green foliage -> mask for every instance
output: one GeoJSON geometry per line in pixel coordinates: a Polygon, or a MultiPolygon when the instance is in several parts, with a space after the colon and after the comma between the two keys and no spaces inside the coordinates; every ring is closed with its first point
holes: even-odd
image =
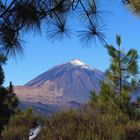
{"type": "MultiPolygon", "coordinates": [[[[40,118],[42,127],[41,131],[37,137],[36,140],[54,140],[58,139],[65,140],[91,140],[89,139],[98,140],[139,140],[140,138],[140,122],[138,121],[132,120],[116,106],[116,107],[107,104],[102,107],[101,105],[95,104],[92,104],[88,105],[83,107],[83,108],[76,110],[69,110],[65,112],[62,112],[54,114],[49,118],[46,118],[48,117],[42,119],[40,118]]],[[[12,116],[8,125],[4,127],[4,131],[2,132],[3,140],[23,140],[23,139],[27,140],[29,135],[29,132],[30,128],[35,127],[36,123],[37,123],[37,119],[34,115],[31,110],[27,110],[23,112],[18,112],[16,115],[12,116]]]]}
{"type": "Polygon", "coordinates": [[[4,80],[5,76],[4,78],[4,74],[1,64],[0,66],[0,86],[3,84],[4,80]]]}
{"type": "Polygon", "coordinates": [[[2,133],[3,137],[3,140],[28,140],[29,134],[29,128],[23,125],[21,126],[16,126],[10,127],[5,131],[2,133]]]}
{"type": "Polygon", "coordinates": [[[133,14],[138,15],[136,16],[140,16],[140,1],[138,0],[124,0],[124,3],[129,7],[133,14]]]}
{"type": "Polygon", "coordinates": [[[93,105],[91,104],[97,104],[103,107],[104,105],[105,107],[107,103],[108,104],[112,106],[115,106],[115,101],[114,103],[115,99],[115,95],[112,91],[112,87],[108,84],[102,81],[101,84],[101,89],[98,95],[97,94],[94,90],[94,92],[91,92],[91,95],[89,103],[89,104],[93,105]]]}
{"type": "Polygon", "coordinates": [[[116,43],[119,47],[121,44],[121,37],[118,35],[116,35],[116,43]]]}
{"type": "MultiPolygon", "coordinates": [[[[2,66],[3,63],[4,65],[6,61],[6,57],[2,54],[0,54],[0,133],[3,127],[3,125],[7,124],[11,115],[15,113],[16,107],[18,106],[18,102],[19,102],[13,90],[9,91],[11,90],[2,86],[2,85],[4,81],[4,74],[2,66]]],[[[12,87],[11,89],[13,89],[12,87]]]]}
{"type": "Polygon", "coordinates": [[[94,102],[95,103],[98,101],[98,97],[95,91],[91,91],[90,94],[90,101],[94,102]]]}
{"type": "Polygon", "coordinates": [[[7,126],[5,126],[3,131],[2,134],[3,140],[27,140],[29,136],[29,132],[31,128],[34,128],[37,124],[37,119],[35,115],[33,113],[31,109],[28,109],[22,112],[19,112],[14,115],[11,117],[9,122],[7,126]]]}
{"type": "Polygon", "coordinates": [[[99,104],[91,104],[93,105],[88,105],[80,109],[73,111],[75,110],[70,110],[68,111],[55,114],[50,118],[46,119],[46,120],[43,125],[43,127],[37,138],[37,140],[54,140],[58,139],[64,140],[62,139],[71,140],[100,140],[134,140],[135,138],[135,133],[136,135],[136,140],[140,139],[139,132],[140,126],[135,123],[137,122],[133,121],[130,121],[129,117],[125,114],[117,107],[116,107],[105,105],[103,109],[99,104]]]}
{"type": "Polygon", "coordinates": [[[121,111],[127,115],[132,119],[136,118],[139,119],[140,117],[138,111],[135,106],[134,107],[130,101],[130,97],[128,93],[127,92],[123,92],[119,95],[116,95],[112,86],[107,83],[101,82],[101,89],[98,95],[96,94],[98,93],[92,92],[91,93],[91,97],[89,103],[89,104],[93,105],[91,104],[97,104],[102,108],[104,108],[107,104],[110,107],[116,107],[120,109],[121,111]]]}
{"type": "Polygon", "coordinates": [[[3,87],[0,87],[0,129],[2,129],[3,125],[7,123],[8,122],[11,115],[14,114],[16,108],[18,104],[18,100],[15,94],[9,94],[9,90],[3,87]]]}
{"type": "MultiPolygon", "coordinates": [[[[101,6],[99,0],[15,0],[11,0],[7,1],[1,0],[0,3],[0,37],[1,49],[6,55],[15,56],[23,53],[22,41],[21,36],[27,32],[32,32],[37,33],[42,31],[40,30],[45,28],[41,25],[46,25],[47,32],[47,37],[53,41],[59,39],[65,38],[69,38],[71,34],[71,30],[68,25],[70,19],[72,14],[72,16],[76,14],[76,18],[81,24],[84,28],[80,26],[80,30],[83,29],[83,30],[79,32],[78,36],[80,36],[81,41],[87,45],[93,43],[91,42],[96,42],[97,39],[106,45],[105,36],[103,32],[103,28],[104,22],[102,22],[104,18],[103,17],[105,10],[102,11],[102,5],[106,5],[106,1],[101,1],[101,6]]],[[[140,11],[140,4],[139,0],[121,0],[130,7],[133,12],[139,15],[140,11]]],[[[118,37],[118,44],[120,44],[120,41],[118,37]]],[[[75,24],[69,24],[72,26],[75,24]]]]}
{"type": "Polygon", "coordinates": [[[26,126],[30,128],[34,127],[36,124],[36,118],[33,113],[31,109],[28,109],[22,112],[20,112],[14,115],[10,118],[10,123],[9,121],[8,126],[19,126],[24,124],[26,126]]]}
{"type": "Polygon", "coordinates": [[[6,60],[6,57],[2,54],[0,54],[0,86],[3,84],[5,76],[4,77],[3,67],[2,69],[2,64],[5,64],[6,60]]]}
{"type": "Polygon", "coordinates": [[[106,104],[102,105],[97,102],[94,104],[87,105],[82,108],[75,110],[70,110],[53,114],[51,117],[41,118],[37,119],[31,110],[27,110],[23,112],[19,112],[11,117],[10,121],[7,126],[4,127],[4,131],[2,133],[2,140],[23,140],[23,139],[27,140],[29,135],[29,132],[30,128],[35,127],[37,122],[39,121],[42,127],[41,131],[37,137],[36,140],[87,140],[136,140],[140,139],[140,123],[139,121],[131,120],[127,114],[122,112],[122,111],[118,106],[114,106],[111,104],[106,104]]]}
{"type": "Polygon", "coordinates": [[[136,50],[135,49],[131,49],[126,53],[124,53],[120,46],[121,44],[121,37],[117,35],[116,38],[116,43],[118,47],[118,49],[111,45],[107,45],[105,46],[107,49],[108,53],[111,58],[111,63],[108,70],[107,69],[106,74],[111,81],[112,81],[112,85],[114,88],[114,92],[118,93],[116,94],[121,94],[121,92],[129,92],[133,90],[136,87],[137,83],[136,76],[138,73],[138,54],[136,50]],[[127,84],[131,81],[132,83],[132,85],[127,84]]]}
{"type": "Polygon", "coordinates": [[[140,126],[139,122],[131,121],[130,121],[127,125],[125,129],[125,132],[126,140],[139,140],[140,138],[140,126]]]}
{"type": "Polygon", "coordinates": [[[82,31],[78,32],[78,37],[83,41],[88,44],[97,40],[98,39],[103,43],[105,43],[105,37],[103,33],[102,34],[103,28],[104,27],[99,25],[103,22],[96,22],[98,21],[102,21],[100,14],[102,13],[102,11],[98,9],[99,5],[96,0],[91,0],[93,1],[87,0],[71,0],[21,0],[5,1],[1,0],[0,3],[0,41],[1,45],[0,48],[6,56],[15,56],[15,57],[22,54],[23,52],[23,46],[22,35],[26,33],[27,32],[41,33],[41,29],[45,29],[43,28],[45,27],[41,25],[46,25],[46,29],[47,38],[53,41],[56,40],[64,38],[69,38],[72,34],[71,30],[68,25],[69,19],[71,16],[76,14],[79,18],[75,18],[82,23],[84,22],[83,26],[85,26],[82,31]],[[76,13],[74,14],[71,13],[76,13]]]}

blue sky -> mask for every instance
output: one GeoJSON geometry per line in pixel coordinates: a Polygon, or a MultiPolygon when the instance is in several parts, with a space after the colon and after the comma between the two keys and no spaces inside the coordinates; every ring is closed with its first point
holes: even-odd
{"type": "MultiPolygon", "coordinates": [[[[7,86],[9,83],[9,81],[12,81],[14,85],[23,85],[38,75],[56,65],[59,64],[69,61],[75,58],[77,58],[86,63],[102,71],[106,70],[109,64],[109,58],[105,49],[98,41],[96,46],[87,47],[83,47],[78,38],[74,36],[71,37],[71,39],[64,40],[60,42],[56,41],[57,42],[51,42],[46,39],[45,28],[42,34],[40,35],[27,34],[24,38],[26,41],[24,45],[24,56],[16,62],[15,60],[11,59],[8,60],[7,65],[4,66],[5,76],[5,85],[7,86]]],[[[115,44],[115,38],[116,34],[120,34],[122,37],[122,46],[124,50],[125,51],[126,51],[131,48],[134,48],[138,50],[140,56],[140,48],[139,50],[140,42],[140,18],[136,17],[137,16],[132,16],[128,9],[123,6],[118,2],[115,2],[111,3],[111,1],[105,10],[109,12],[104,15],[106,26],[106,30],[104,31],[106,35],[106,41],[110,44],[115,44]]],[[[140,62],[139,60],[139,64],[140,66],[140,62]]]]}

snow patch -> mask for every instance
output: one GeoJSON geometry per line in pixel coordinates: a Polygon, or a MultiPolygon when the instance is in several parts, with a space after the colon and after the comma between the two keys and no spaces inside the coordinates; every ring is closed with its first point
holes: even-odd
{"type": "Polygon", "coordinates": [[[74,66],[80,66],[82,68],[90,70],[96,70],[94,68],[88,65],[83,62],[79,61],[81,60],[75,59],[69,62],[74,66]]]}
{"type": "Polygon", "coordinates": [[[102,72],[91,66],[86,64],[83,62],[82,63],[79,59],[75,59],[69,62],[74,66],[78,66],[83,69],[85,69],[96,72],[96,74],[102,76],[104,74],[102,72]]]}
{"type": "Polygon", "coordinates": [[[86,65],[86,64],[77,59],[75,59],[69,62],[74,65],[82,66],[86,65]]]}

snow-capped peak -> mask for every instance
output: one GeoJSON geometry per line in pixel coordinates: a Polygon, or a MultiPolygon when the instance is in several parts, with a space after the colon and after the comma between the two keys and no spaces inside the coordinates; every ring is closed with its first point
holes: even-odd
{"type": "Polygon", "coordinates": [[[75,59],[69,62],[74,65],[82,66],[86,65],[86,64],[82,62],[78,59],[75,59]]]}
{"type": "Polygon", "coordinates": [[[82,68],[90,70],[94,70],[94,68],[88,65],[83,62],[82,62],[78,59],[74,59],[71,61],[69,62],[74,66],[78,66],[82,68]]]}

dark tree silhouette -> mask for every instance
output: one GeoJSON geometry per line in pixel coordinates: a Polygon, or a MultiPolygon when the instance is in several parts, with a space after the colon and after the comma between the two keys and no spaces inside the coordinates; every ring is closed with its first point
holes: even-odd
{"type": "Polygon", "coordinates": [[[14,93],[14,90],[12,82],[10,82],[9,88],[9,92],[10,94],[14,93]]]}
{"type": "Polygon", "coordinates": [[[9,88],[7,88],[3,87],[4,77],[5,79],[4,72],[2,66],[2,65],[6,63],[6,57],[2,54],[0,54],[0,134],[1,132],[1,131],[4,125],[9,121],[10,117],[14,112],[15,114],[15,109],[16,109],[18,104],[18,100],[15,94],[14,93],[13,87],[12,83],[10,83],[9,88]]]}
{"type": "MultiPolygon", "coordinates": [[[[101,17],[101,13],[104,13],[104,11],[101,11],[100,7],[97,2],[99,1],[97,0],[0,0],[0,42],[1,46],[0,48],[3,53],[7,56],[11,55],[15,56],[24,52],[23,51],[22,40],[20,39],[22,34],[27,31],[41,31],[42,23],[45,23],[42,25],[50,28],[47,31],[47,38],[56,40],[57,39],[62,39],[62,37],[70,37],[71,30],[68,27],[68,19],[73,12],[74,14],[78,15],[81,25],[84,25],[85,29],[80,31],[78,35],[82,41],[84,41],[87,45],[90,41],[94,41],[98,39],[103,43],[106,43],[104,34],[102,32],[103,28],[103,23],[99,22],[102,20],[101,17]]],[[[122,0],[126,5],[130,5],[130,1],[132,1],[132,0],[122,0]]],[[[133,1],[137,1],[138,0],[134,0],[133,1]]],[[[73,22],[72,25],[74,24],[73,22]]]]}
{"type": "Polygon", "coordinates": [[[97,39],[97,38],[103,43],[105,43],[104,34],[103,36],[102,29],[102,24],[100,27],[100,22],[98,21],[102,18],[101,17],[100,15],[101,11],[98,7],[97,1],[95,0],[0,0],[0,42],[1,46],[0,48],[3,53],[7,56],[15,56],[23,53],[23,48],[22,43],[21,36],[24,32],[31,31],[37,32],[38,30],[41,31],[41,26],[43,22],[43,29],[45,24],[49,28],[47,32],[47,37],[50,39],[60,39],[63,37],[70,37],[71,30],[69,30],[68,25],[68,18],[71,18],[71,14],[73,13],[77,15],[77,17],[80,17],[84,24],[86,28],[85,30],[79,32],[80,34],[80,38],[81,40],[85,40],[85,43],[87,43],[92,39],[97,39]]]}
{"type": "MultiPolygon", "coordinates": [[[[105,12],[100,9],[100,5],[98,5],[98,0],[0,0],[0,41],[1,47],[0,45],[1,52],[8,56],[15,56],[23,53],[23,49],[21,37],[25,32],[33,31],[35,32],[40,31],[43,23],[43,29],[45,25],[47,29],[47,38],[52,40],[61,39],[66,37],[70,37],[71,30],[68,27],[68,20],[74,13],[79,19],[83,23],[80,25],[84,25],[85,29],[82,28],[78,35],[80,39],[87,45],[91,41],[93,42],[98,39],[103,43],[106,43],[104,34],[102,33],[103,27],[102,18],[101,13],[105,12]]],[[[131,8],[133,12],[139,14],[140,12],[140,4],[139,0],[122,0],[124,4],[131,8]]]]}
{"type": "Polygon", "coordinates": [[[6,60],[6,57],[2,54],[0,54],[0,86],[3,84],[5,76],[4,77],[4,73],[3,70],[2,65],[5,64],[6,60]]]}

